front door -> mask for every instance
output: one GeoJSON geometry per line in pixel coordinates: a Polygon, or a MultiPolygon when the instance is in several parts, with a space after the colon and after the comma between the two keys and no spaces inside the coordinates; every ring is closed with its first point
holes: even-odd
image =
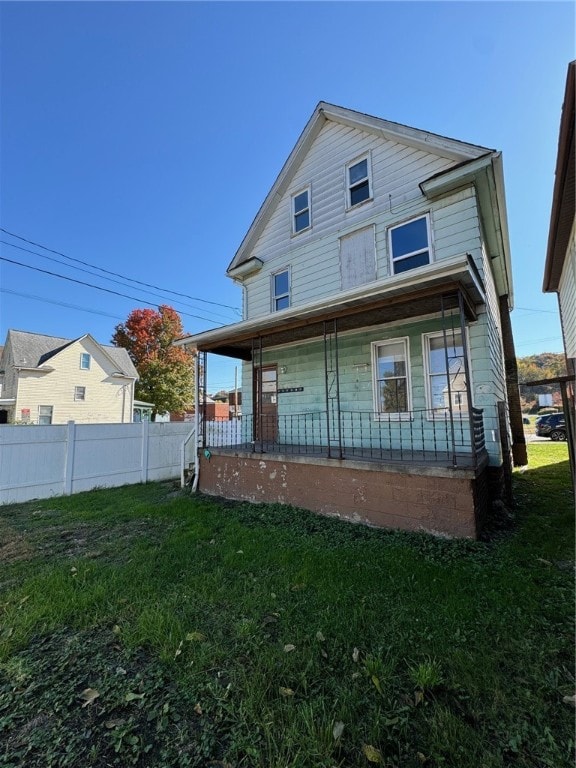
{"type": "Polygon", "coordinates": [[[264,442],[276,442],[278,434],[277,381],[277,365],[269,365],[261,367],[261,378],[259,368],[254,368],[254,383],[253,390],[255,397],[253,413],[255,421],[254,430],[255,439],[264,442]]]}

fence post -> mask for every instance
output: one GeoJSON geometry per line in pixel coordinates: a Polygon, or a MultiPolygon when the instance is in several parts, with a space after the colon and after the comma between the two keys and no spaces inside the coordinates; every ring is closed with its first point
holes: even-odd
{"type": "Polygon", "coordinates": [[[149,420],[144,420],[141,422],[142,426],[142,436],[141,459],[141,481],[143,484],[147,483],[148,479],[149,442],[149,420]]]}
{"type": "Polygon", "coordinates": [[[67,427],[66,448],[64,474],[64,495],[72,495],[72,487],[74,467],[74,461],[76,434],[76,425],[74,421],[67,421],[67,427]]]}

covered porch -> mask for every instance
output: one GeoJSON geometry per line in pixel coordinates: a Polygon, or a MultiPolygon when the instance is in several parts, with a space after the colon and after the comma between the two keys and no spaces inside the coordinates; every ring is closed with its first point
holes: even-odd
{"type": "Polygon", "coordinates": [[[244,362],[243,389],[245,395],[243,419],[235,424],[210,425],[199,419],[199,446],[214,453],[245,452],[261,455],[304,456],[330,459],[475,469],[486,463],[486,448],[482,410],[472,405],[467,326],[477,320],[477,310],[485,301],[481,278],[471,257],[467,254],[454,263],[431,265],[427,275],[414,284],[413,277],[398,276],[373,287],[347,292],[338,301],[284,310],[253,320],[203,333],[193,338],[199,353],[198,379],[200,392],[205,390],[209,366],[208,353],[228,356],[244,362]],[[369,374],[370,362],[350,358],[350,339],[369,338],[369,333],[401,321],[423,322],[423,318],[434,318],[437,340],[436,360],[443,354],[444,377],[431,378],[436,388],[434,407],[423,407],[399,389],[409,384],[392,375],[379,383],[381,404],[357,397],[350,382],[350,367],[369,374]],[[294,377],[302,351],[314,347],[315,355],[308,363],[307,379],[294,377]],[[347,350],[346,366],[342,363],[347,350]]]}

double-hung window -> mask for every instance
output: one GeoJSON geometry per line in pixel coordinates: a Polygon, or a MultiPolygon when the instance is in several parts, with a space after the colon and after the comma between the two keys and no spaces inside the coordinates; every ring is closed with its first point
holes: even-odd
{"type": "Polygon", "coordinates": [[[309,187],[292,196],[292,233],[297,234],[311,227],[310,187],[309,187]]]}
{"type": "Polygon", "coordinates": [[[284,309],[290,306],[290,273],[289,269],[285,269],[272,275],[272,311],[278,311],[284,309]]]}
{"type": "Polygon", "coordinates": [[[351,208],[371,198],[371,185],[369,156],[366,156],[347,165],[346,171],[347,183],[347,207],[351,208]]]}
{"type": "Polygon", "coordinates": [[[44,405],[40,405],[38,412],[38,425],[51,425],[53,416],[53,406],[44,405]]]}
{"type": "Polygon", "coordinates": [[[372,347],[372,360],[374,395],[375,411],[377,415],[392,414],[407,414],[410,410],[409,352],[408,341],[407,337],[379,342],[373,342],[372,347]]]}
{"type": "Polygon", "coordinates": [[[443,332],[424,335],[424,346],[427,380],[427,390],[428,406],[434,418],[441,416],[447,416],[452,411],[453,416],[468,415],[468,400],[466,382],[464,354],[461,330],[448,332],[445,339],[443,332]]]}
{"type": "Polygon", "coordinates": [[[86,396],[86,387],[82,386],[76,386],[74,390],[74,400],[77,401],[84,401],[86,396]]]}
{"type": "Polygon", "coordinates": [[[90,368],[91,361],[91,357],[89,353],[81,353],[80,358],[80,368],[83,370],[89,370],[90,368]]]}
{"type": "Polygon", "coordinates": [[[396,274],[429,264],[431,260],[430,231],[429,216],[425,215],[389,229],[389,242],[392,265],[392,273],[396,274]]]}

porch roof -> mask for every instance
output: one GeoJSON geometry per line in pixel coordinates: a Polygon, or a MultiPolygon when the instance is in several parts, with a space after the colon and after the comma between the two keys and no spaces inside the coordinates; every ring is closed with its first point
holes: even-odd
{"type": "Polygon", "coordinates": [[[476,307],[485,301],[484,288],[481,278],[470,254],[463,255],[433,263],[418,270],[416,274],[408,272],[402,273],[316,302],[289,308],[260,317],[182,338],[174,343],[179,346],[191,345],[200,350],[248,361],[252,359],[252,340],[258,338],[264,348],[323,336],[325,321],[338,320],[338,331],[342,332],[440,312],[440,297],[444,296],[445,310],[458,308],[458,290],[462,292],[466,314],[469,319],[476,319],[476,307]]]}

